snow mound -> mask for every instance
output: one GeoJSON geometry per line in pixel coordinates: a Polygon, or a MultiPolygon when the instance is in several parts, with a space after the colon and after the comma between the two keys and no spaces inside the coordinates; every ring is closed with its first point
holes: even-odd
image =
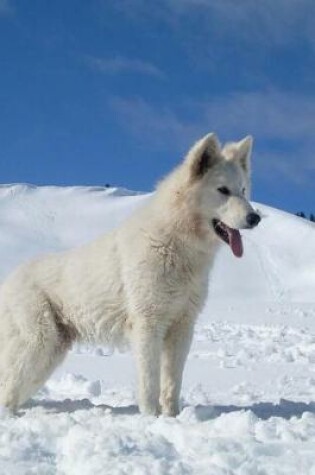
{"type": "MultiPolygon", "coordinates": [[[[314,413],[304,412],[302,416],[289,418],[270,415],[266,409],[266,418],[258,418],[253,411],[232,409],[215,413],[207,419],[202,419],[203,410],[188,406],[178,419],[148,418],[135,413],[127,407],[125,413],[100,407],[70,406],[64,405],[49,408],[35,407],[27,411],[23,417],[0,420],[0,445],[1,473],[15,475],[39,474],[44,475],[64,474],[69,475],[137,474],[176,475],[188,474],[215,475],[238,474],[242,475],[267,474],[312,474],[314,466],[315,418],[314,413]]],[[[274,406],[275,415],[285,405],[274,406]]]]}

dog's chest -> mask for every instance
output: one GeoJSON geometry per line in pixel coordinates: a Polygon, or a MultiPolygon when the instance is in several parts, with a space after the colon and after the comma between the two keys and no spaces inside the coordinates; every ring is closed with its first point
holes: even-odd
{"type": "Polygon", "coordinates": [[[164,295],[167,306],[171,309],[173,314],[181,314],[185,313],[190,314],[197,314],[202,308],[207,295],[209,269],[205,262],[193,262],[187,259],[179,262],[161,275],[163,282],[164,295]]]}

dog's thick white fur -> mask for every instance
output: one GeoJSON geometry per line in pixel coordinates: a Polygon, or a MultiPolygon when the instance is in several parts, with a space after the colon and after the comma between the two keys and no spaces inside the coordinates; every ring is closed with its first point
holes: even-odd
{"type": "Polygon", "coordinates": [[[254,212],[248,200],[249,184],[249,163],[252,141],[251,136],[221,148],[215,134],[208,134],[192,147],[182,164],[160,183],[148,203],[121,226],[92,243],[68,252],[52,255],[33,261],[18,268],[2,285],[0,297],[0,405],[13,410],[28,399],[46,380],[63,358],[74,340],[118,344],[125,340],[131,344],[137,365],[139,407],[143,413],[175,415],[179,412],[179,397],[185,361],[191,344],[195,320],[206,299],[208,286],[208,277],[220,240],[215,231],[213,219],[221,220],[233,228],[248,228],[247,215],[254,212]]]}

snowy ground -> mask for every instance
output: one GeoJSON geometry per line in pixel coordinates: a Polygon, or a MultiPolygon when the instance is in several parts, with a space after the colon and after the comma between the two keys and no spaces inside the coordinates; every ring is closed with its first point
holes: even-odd
{"type": "MultiPolygon", "coordinates": [[[[104,347],[75,347],[64,363],[36,396],[13,417],[0,418],[0,475],[58,474],[77,475],[119,474],[277,475],[288,474],[315,475],[315,227],[301,220],[270,208],[260,207],[267,216],[260,229],[245,237],[245,257],[240,262],[224,249],[218,261],[213,277],[209,300],[199,320],[186,369],[183,390],[183,410],[176,419],[147,417],[138,413],[135,394],[135,374],[132,356],[128,353],[121,354],[104,347]]],[[[3,187],[0,191],[0,222],[1,230],[0,254],[3,264],[2,276],[18,262],[40,252],[62,249],[78,244],[116,224],[146,197],[138,196],[120,196],[120,190],[63,189],[53,188],[3,187]]]]}

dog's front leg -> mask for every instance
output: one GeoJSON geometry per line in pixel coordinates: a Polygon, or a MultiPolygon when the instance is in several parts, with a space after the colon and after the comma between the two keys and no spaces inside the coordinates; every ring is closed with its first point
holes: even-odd
{"type": "Polygon", "coordinates": [[[167,416],[176,416],[179,412],[179,399],[182,382],[183,371],[192,340],[194,326],[192,321],[183,319],[172,326],[168,332],[163,344],[161,363],[161,392],[160,401],[162,413],[167,416]]]}
{"type": "Polygon", "coordinates": [[[136,325],[133,329],[133,348],[136,362],[138,379],[138,395],[140,412],[151,415],[158,415],[160,411],[159,405],[160,383],[160,366],[162,339],[160,332],[148,325],[143,324],[141,325],[136,325]]]}

